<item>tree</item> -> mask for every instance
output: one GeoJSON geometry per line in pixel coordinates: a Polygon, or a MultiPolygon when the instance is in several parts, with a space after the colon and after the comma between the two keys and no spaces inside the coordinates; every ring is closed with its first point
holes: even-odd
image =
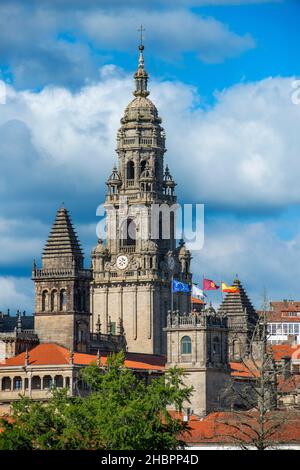
{"type": "Polygon", "coordinates": [[[12,418],[9,422],[2,419],[1,426],[3,431],[0,435],[0,449],[96,449],[119,450],[163,450],[180,448],[184,443],[178,438],[184,431],[188,431],[188,425],[167,412],[169,407],[180,411],[184,401],[188,400],[192,390],[183,384],[183,371],[177,368],[171,369],[159,378],[155,378],[148,384],[131,370],[124,366],[124,353],[119,353],[108,358],[106,367],[93,364],[82,370],[82,380],[91,388],[88,397],[68,397],[66,390],[53,389],[53,395],[47,403],[33,402],[25,398],[14,404],[12,418]]]}

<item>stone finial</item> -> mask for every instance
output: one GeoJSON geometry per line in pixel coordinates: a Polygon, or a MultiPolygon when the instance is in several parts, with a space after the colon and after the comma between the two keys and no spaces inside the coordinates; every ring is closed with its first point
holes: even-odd
{"type": "Polygon", "coordinates": [[[18,333],[21,333],[22,331],[22,324],[21,313],[19,310],[17,313],[17,327],[16,329],[18,333]]]}
{"type": "Polygon", "coordinates": [[[73,365],[74,363],[74,352],[72,348],[70,350],[70,354],[69,361],[70,365],[73,365]]]}
{"type": "Polygon", "coordinates": [[[29,355],[28,348],[26,345],[25,358],[25,366],[26,368],[29,364],[29,355]]]}
{"type": "Polygon", "coordinates": [[[97,354],[96,363],[99,368],[101,365],[101,357],[99,349],[97,350],[97,354]]]}
{"type": "Polygon", "coordinates": [[[123,321],[121,317],[119,317],[118,326],[118,333],[119,335],[123,335],[124,333],[123,321]]]}
{"type": "Polygon", "coordinates": [[[98,315],[98,317],[96,325],[96,330],[97,334],[100,334],[101,332],[101,326],[100,315],[98,315]]]}

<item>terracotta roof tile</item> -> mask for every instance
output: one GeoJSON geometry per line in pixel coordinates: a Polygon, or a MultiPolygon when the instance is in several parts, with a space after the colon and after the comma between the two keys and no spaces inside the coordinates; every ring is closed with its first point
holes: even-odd
{"type": "MultiPolygon", "coordinates": [[[[245,435],[242,435],[243,426],[242,422],[246,420],[255,430],[258,426],[253,413],[249,413],[215,412],[202,419],[192,416],[188,424],[190,428],[190,433],[184,433],[182,439],[189,444],[213,444],[217,443],[228,444],[232,444],[236,443],[236,439],[241,438],[245,439],[245,435]],[[240,434],[236,427],[237,425],[241,430],[240,434]]],[[[284,420],[284,412],[278,412],[279,419],[282,414],[282,425],[272,436],[272,441],[276,443],[289,443],[296,442],[300,444],[300,416],[298,412],[294,412],[294,416],[288,416],[286,423],[284,420]]],[[[248,434],[253,434],[253,439],[255,436],[255,432],[246,427],[248,434]]],[[[271,426],[275,422],[270,420],[271,426]]]]}
{"type": "Polygon", "coordinates": [[[291,346],[287,344],[279,344],[277,345],[272,345],[272,349],[274,356],[275,361],[279,361],[284,357],[290,357],[293,359],[300,359],[300,345],[291,346]]]}
{"type": "MultiPolygon", "coordinates": [[[[29,365],[65,365],[70,363],[70,351],[67,349],[54,343],[42,343],[29,351],[29,365]]],[[[125,366],[134,369],[157,370],[164,370],[166,359],[164,356],[159,356],[143,354],[126,353],[125,366]]],[[[74,365],[87,365],[97,360],[97,355],[82,353],[74,352],[74,365]]],[[[0,367],[11,366],[22,366],[25,362],[25,352],[24,352],[16,356],[8,359],[4,362],[0,363],[0,367]]],[[[102,356],[101,359],[102,364],[105,365],[107,360],[106,356],[102,356]]]]}

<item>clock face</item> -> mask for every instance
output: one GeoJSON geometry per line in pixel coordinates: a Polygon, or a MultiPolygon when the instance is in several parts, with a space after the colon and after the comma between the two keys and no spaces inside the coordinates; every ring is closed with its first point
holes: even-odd
{"type": "Polygon", "coordinates": [[[127,268],[128,264],[128,257],[125,255],[120,255],[117,257],[116,264],[118,269],[123,270],[127,268]]]}

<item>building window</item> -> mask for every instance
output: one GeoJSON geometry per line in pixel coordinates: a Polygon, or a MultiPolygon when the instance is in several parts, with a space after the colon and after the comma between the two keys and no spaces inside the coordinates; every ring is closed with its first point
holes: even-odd
{"type": "Polygon", "coordinates": [[[294,334],[299,335],[299,324],[294,324],[294,334]]]}
{"type": "Polygon", "coordinates": [[[56,311],[57,309],[57,291],[55,290],[54,289],[51,293],[51,311],[56,311]]]}
{"type": "Polygon", "coordinates": [[[127,180],[133,180],[135,177],[135,168],[134,163],[133,161],[129,161],[127,164],[127,180]]]}
{"type": "Polygon", "coordinates": [[[42,310],[43,312],[47,310],[48,308],[48,291],[46,290],[42,292],[42,310]]]}
{"type": "Polygon", "coordinates": [[[181,354],[191,354],[192,348],[191,342],[191,338],[188,336],[184,336],[181,341],[181,354]]]}
{"type": "Polygon", "coordinates": [[[213,354],[220,354],[221,349],[220,346],[220,341],[218,337],[214,337],[213,342],[213,354]]]}
{"type": "Polygon", "coordinates": [[[10,377],[4,377],[2,380],[2,391],[10,391],[11,389],[11,381],[10,377]]]}
{"type": "Polygon", "coordinates": [[[43,382],[43,389],[51,389],[51,388],[53,385],[52,377],[49,375],[45,376],[44,375],[43,382]]]}
{"type": "Polygon", "coordinates": [[[136,225],[133,219],[129,218],[122,224],[121,231],[121,245],[125,247],[126,246],[135,246],[136,242],[136,225]]]}
{"type": "Polygon", "coordinates": [[[60,388],[64,387],[63,386],[63,376],[59,375],[57,375],[56,377],[55,375],[54,384],[55,382],[55,387],[60,388]]]}
{"type": "Polygon", "coordinates": [[[13,390],[21,390],[22,388],[22,378],[19,376],[15,377],[14,376],[13,383],[13,390]]]}
{"type": "Polygon", "coordinates": [[[65,289],[62,289],[60,292],[60,309],[61,311],[65,311],[66,310],[67,300],[67,294],[65,289]]]}
{"type": "Polygon", "coordinates": [[[41,390],[41,378],[38,376],[33,376],[32,379],[31,383],[32,387],[31,386],[32,390],[41,390]]]}

